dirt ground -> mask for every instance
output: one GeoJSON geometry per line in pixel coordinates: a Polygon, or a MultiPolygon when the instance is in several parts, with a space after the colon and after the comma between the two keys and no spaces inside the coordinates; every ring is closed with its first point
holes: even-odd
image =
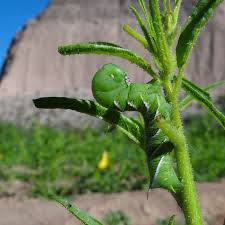
{"type": "MultiPolygon", "coordinates": [[[[81,208],[87,210],[92,215],[101,220],[102,218],[108,211],[121,210],[127,214],[131,219],[133,225],[153,225],[158,218],[163,219],[175,213],[179,221],[181,217],[179,209],[172,198],[167,192],[160,190],[154,190],[149,193],[149,198],[147,201],[146,192],[141,191],[135,192],[129,192],[110,194],[88,194],[80,196],[74,196],[73,202],[81,208]]],[[[24,187],[17,183],[17,193],[15,193],[9,189],[7,193],[0,198],[0,225],[80,225],[80,223],[69,214],[67,212],[63,207],[54,202],[40,199],[29,198],[21,191],[24,187]]],[[[225,217],[225,179],[215,183],[203,183],[198,185],[198,189],[203,210],[203,214],[207,225],[223,225],[223,221],[225,217]]]]}

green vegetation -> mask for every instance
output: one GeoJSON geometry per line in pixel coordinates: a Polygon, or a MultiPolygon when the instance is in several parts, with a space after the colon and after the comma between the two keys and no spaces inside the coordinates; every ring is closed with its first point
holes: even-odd
{"type": "Polygon", "coordinates": [[[206,115],[203,117],[199,115],[186,120],[187,132],[187,138],[189,141],[192,163],[194,170],[195,179],[198,181],[212,181],[225,175],[225,165],[224,161],[225,157],[225,150],[224,152],[225,140],[224,131],[213,119],[210,115],[206,115]]]}
{"type": "Polygon", "coordinates": [[[131,225],[130,218],[122,211],[112,211],[108,213],[104,216],[104,220],[103,218],[105,224],[108,225],[131,225]]]}
{"type": "Polygon", "coordinates": [[[127,138],[120,132],[113,132],[106,135],[107,129],[106,128],[96,131],[88,129],[82,132],[78,130],[58,130],[51,128],[34,125],[31,130],[25,130],[10,124],[1,124],[0,127],[0,152],[1,162],[0,179],[8,180],[17,179],[21,179],[32,183],[33,193],[44,195],[48,194],[45,190],[63,195],[68,195],[73,191],[76,193],[82,193],[90,191],[95,192],[118,192],[124,190],[129,190],[142,189],[146,181],[146,172],[144,154],[139,150],[135,144],[131,144],[127,138]],[[104,170],[98,169],[98,164],[104,151],[107,151],[109,156],[109,166],[104,170]]]}
{"type": "MultiPolygon", "coordinates": [[[[170,222],[170,218],[166,219],[159,219],[157,220],[155,225],[170,225],[171,223],[168,222],[170,222]]],[[[184,221],[180,219],[181,220],[175,221],[174,220],[174,224],[173,223],[171,224],[174,225],[185,225],[185,222],[184,221]]]]}
{"type": "MultiPolygon", "coordinates": [[[[11,124],[4,124],[0,123],[0,179],[5,181],[18,179],[32,183],[32,191],[34,195],[39,194],[47,196],[47,190],[56,194],[69,195],[73,193],[96,192],[119,192],[125,190],[133,190],[142,189],[147,190],[148,184],[147,174],[148,174],[144,153],[135,144],[131,143],[125,135],[118,131],[107,133],[107,128],[99,129],[94,131],[89,129],[82,131],[69,129],[63,130],[34,125],[31,130],[26,130],[11,124]],[[104,151],[108,152],[109,164],[105,170],[98,169],[98,164],[104,151]]],[[[186,133],[190,144],[191,154],[195,177],[197,181],[213,181],[225,175],[225,166],[224,161],[225,155],[224,148],[225,144],[224,131],[209,115],[197,116],[185,120],[186,133]]]]}

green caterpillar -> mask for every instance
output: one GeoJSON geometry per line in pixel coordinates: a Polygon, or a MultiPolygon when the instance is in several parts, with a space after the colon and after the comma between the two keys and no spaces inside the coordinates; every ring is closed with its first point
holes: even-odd
{"type": "MultiPolygon", "coordinates": [[[[160,107],[163,114],[167,114],[168,110],[163,110],[161,108],[170,107],[161,93],[160,85],[159,81],[154,80],[146,84],[142,83],[131,83],[125,72],[120,69],[117,65],[111,64],[106,64],[100,69],[96,73],[92,81],[92,89],[93,95],[97,102],[104,106],[108,108],[115,108],[121,111],[138,111],[142,113],[147,112],[151,112],[155,111],[160,107]]],[[[163,115],[167,117],[169,115],[163,115]]]]}
{"type": "Polygon", "coordinates": [[[181,185],[180,181],[179,181],[173,168],[173,162],[168,152],[172,151],[173,145],[169,142],[167,138],[155,125],[155,119],[159,116],[169,119],[171,108],[167,102],[161,91],[160,82],[156,80],[152,80],[151,82],[145,84],[143,83],[131,83],[125,72],[116,65],[112,64],[106,64],[97,71],[92,80],[92,92],[94,97],[98,103],[105,107],[121,111],[139,111],[143,116],[145,124],[145,150],[147,158],[150,175],[150,188],[162,187],[172,192],[175,192],[180,189],[181,185]]]}

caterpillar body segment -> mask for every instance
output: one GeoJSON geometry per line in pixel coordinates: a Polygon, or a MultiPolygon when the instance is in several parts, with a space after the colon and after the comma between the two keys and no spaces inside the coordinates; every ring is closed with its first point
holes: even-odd
{"type": "Polygon", "coordinates": [[[118,67],[116,67],[112,64],[106,64],[96,72],[92,81],[92,92],[94,97],[98,103],[105,107],[110,108],[114,107],[119,109],[120,111],[124,111],[126,107],[126,99],[128,98],[129,88],[129,84],[127,81],[126,74],[118,67]]]}
{"type": "Polygon", "coordinates": [[[169,154],[165,154],[165,155],[158,157],[154,159],[149,162],[150,181],[150,185],[149,188],[151,189],[158,188],[162,188],[167,190],[170,192],[175,193],[179,192],[182,187],[182,185],[177,176],[175,171],[173,167],[173,162],[172,158],[169,154]]]}

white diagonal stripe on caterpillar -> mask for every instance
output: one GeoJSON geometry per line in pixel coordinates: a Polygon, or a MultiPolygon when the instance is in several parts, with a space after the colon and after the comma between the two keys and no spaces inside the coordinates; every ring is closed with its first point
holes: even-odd
{"type": "Polygon", "coordinates": [[[120,110],[122,111],[122,109],[120,105],[119,106],[119,102],[114,100],[113,104],[120,110]]]}
{"type": "Polygon", "coordinates": [[[137,110],[137,107],[130,101],[129,100],[127,104],[131,107],[137,110]]]}
{"type": "Polygon", "coordinates": [[[144,104],[147,110],[151,109],[150,108],[149,103],[144,100],[142,95],[141,93],[141,97],[140,95],[142,101],[144,104]]]}

